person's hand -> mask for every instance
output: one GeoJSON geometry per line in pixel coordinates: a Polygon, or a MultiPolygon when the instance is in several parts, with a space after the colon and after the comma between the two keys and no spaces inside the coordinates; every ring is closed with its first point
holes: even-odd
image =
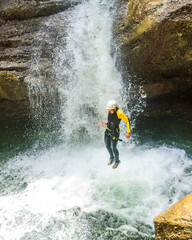
{"type": "Polygon", "coordinates": [[[101,121],[97,122],[103,127],[105,128],[107,124],[106,122],[101,121]]]}
{"type": "Polygon", "coordinates": [[[126,133],[125,137],[128,138],[130,138],[130,133],[126,133]]]}

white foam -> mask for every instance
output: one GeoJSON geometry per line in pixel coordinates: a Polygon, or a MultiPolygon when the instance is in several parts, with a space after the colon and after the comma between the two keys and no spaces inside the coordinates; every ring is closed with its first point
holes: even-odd
{"type": "Polygon", "coordinates": [[[1,211],[0,209],[1,234],[7,239],[14,239],[13,236],[21,236],[26,232],[36,228],[33,221],[36,219],[36,224],[46,225],[47,220],[62,210],[69,210],[70,208],[79,207],[84,211],[93,211],[97,209],[103,209],[107,211],[122,215],[129,219],[142,221],[151,225],[155,215],[166,209],[174,202],[178,200],[182,196],[184,192],[189,190],[189,176],[186,176],[184,170],[190,163],[183,150],[165,147],[155,148],[131,147],[122,149],[120,153],[122,164],[115,170],[107,166],[108,154],[104,147],[95,147],[91,146],[76,152],[70,153],[65,151],[61,148],[55,148],[41,153],[39,157],[32,155],[26,155],[11,161],[11,169],[7,168],[7,172],[15,168],[15,170],[20,169],[20,173],[28,184],[26,189],[17,193],[9,193],[9,195],[0,197],[1,211]],[[29,220],[25,222],[20,221],[23,217],[29,220]]]}

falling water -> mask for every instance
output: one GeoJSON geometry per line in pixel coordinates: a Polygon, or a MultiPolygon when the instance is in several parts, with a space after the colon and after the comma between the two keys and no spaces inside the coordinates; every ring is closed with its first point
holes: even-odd
{"type": "MultiPolygon", "coordinates": [[[[140,145],[135,142],[134,137],[130,140],[125,140],[124,131],[125,124],[122,123],[122,137],[125,142],[119,145],[121,164],[115,171],[107,165],[108,155],[103,143],[103,131],[97,122],[101,120],[106,120],[106,102],[111,99],[116,99],[123,110],[130,116],[133,109],[128,109],[123,87],[121,74],[115,66],[115,53],[111,51],[113,16],[115,9],[114,3],[109,0],[91,0],[83,2],[70,11],[68,30],[54,50],[54,69],[56,73],[56,82],[59,95],[61,128],[59,137],[64,140],[61,144],[44,149],[33,147],[15,157],[11,158],[5,163],[1,163],[0,178],[1,185],[0,190],[0,239],[11,240],[43,239],[62,240],[113,240],[154,239],[153,218],[172,204],[191,191],[189,184],[191,176],[191,160],[184,150],[168,146],[140,145]]],[[[57,24],[53,19],[50,24],[57,24]]],[[[126,96],[131,96],[128,91],[126,96]]]]}
{"type": "Polygon", "coordinates": [[[114,8],[114,3],[109,1],[85,1],[75,9],[71,19],[66,42],[66,50],[64,47],[63,51],[59,48],[56,54],[56,65],[60,67],[55,71],[64,73],[60,82],[60,92],[63,99],[62,111],[63,125],[63,132],[68,142],[75,135],[74,140],[85,138],[85,142],[88,139],[96,139],[99,135],[99,128],[98,121],[102,119],[106,121],[106,104],[109,99],[118,99],[119,104],[123,107],[124,106],[122,92],[121,76],[115,66],[115,61],[111,54],[111,46],[112,34],[111,30],[113,21],[112,19],[114,8]]]}

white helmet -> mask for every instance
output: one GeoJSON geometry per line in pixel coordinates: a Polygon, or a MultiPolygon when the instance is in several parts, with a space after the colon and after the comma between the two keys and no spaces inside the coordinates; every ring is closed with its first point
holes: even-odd
{"type": "Polygon", "coordinates": [[[112,101],[109,101],[107,105],[107,109],[116,109],[114,108],[118,107],[117,102],[114,100],[110,100],[112,101]]]}

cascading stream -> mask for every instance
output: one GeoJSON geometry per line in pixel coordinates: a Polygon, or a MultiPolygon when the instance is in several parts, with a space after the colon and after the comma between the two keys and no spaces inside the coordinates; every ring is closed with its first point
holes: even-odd
{"type": "MultiPolygon", "coordinates": [[[[54,142],[51,147],[44,149],[33,147],[6,162],[0,162],[0,240],[50,239],[55,240],[113,240],[154,239],[153,217],[166,209],[191,191],[190,183],[191,175],[191,160],[184,150],[168,146],[140,145],[135,142],[133,138],[119,145],[121,165],[115,170],[108,166],[108,153],[104,146],[102,128],[96,123],[100,120],[106,120],[107,115],[106,104],[110,99],[116,99],[123,110],[130,116],[135,109],[141,110],[140,105],[127,111],[127,97],[132,95],[128,93],[125,97],[121,74],[115,66],[115,53],[111,54],[113,16],[115,9],[115,3],[109,0],[88,0],[83,2],[70,11],[69,26],[66,34],[55,49],[54,53],[55,59],[54,66],[56,74],[55,83],[58,89],[60,101],[61,127],[61,137],[65,142],[55,147],[54,142]]],[[[122,136],[124,140],[124,130],[125,124],[122,123],[122,136]]],[[[53,18],[51,24],[58,24],[53,18]]]]}
{"type": "Polygon", "coordinates": [[[119,104],[123,107],[127,105],[123,102],[121,76],[115,66],[115,61],[111,54],[112,31],[111,30],[113,22],[112,20],[114,13],[114,2],[108,1],[85,1],[76,8],[70,22],[70,26],[68,30],[68,35],[66,41],[66,49],[59,49],[56,53],[56,66],[59,66],[56,71],[63,74],[62,79],[59,84],[60,93],[63,100],[62,112],[63,120],[63,130],[65,138],[69,140],[72,136],[73,140],[77,139],[82,141],[83,136],[86,136],[84,140],[98,138],[99,127],[97,122],[105,117],[106,121],[106,103],[111,99],[118,99],[119,104]]]}

